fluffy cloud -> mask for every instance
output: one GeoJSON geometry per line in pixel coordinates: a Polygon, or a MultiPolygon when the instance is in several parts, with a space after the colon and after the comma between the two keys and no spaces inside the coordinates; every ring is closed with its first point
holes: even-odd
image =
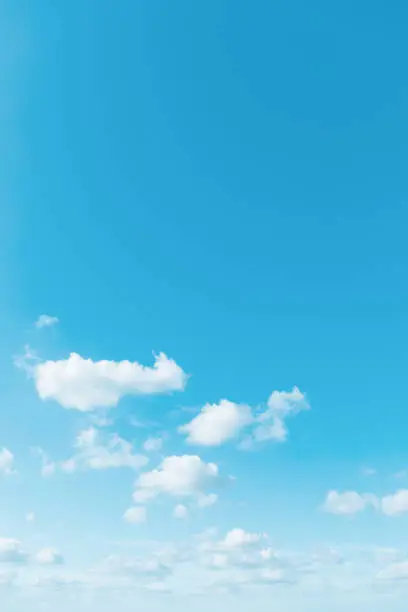
{"type": "Polygon", "coordinates": [[[186,506],[182,504],[178,504],[174,509],[173,516],[178,519],[183,519],[187,518],[188,514],[188,510],[186,506]]]}
{"type": "Polygon", "coordinates": [[[41,328],[53,326],[59,323],[59,319],[57,317],[48,315],[47,314],[43,314],[38,317],[38,318],[35,324],[36,327],[40,329],[41,328]]]}
{"type": "Polygon", "coordinates": [[[220,542],[220,546],[228,550],[235,550],[239,549],[241,550],[245,548],[252,547],[260,542],[263,537],[265,537],[263,534],[246,532],[246,531],[240,528],[234,528],[227,533],[224,539],[220,542]]]}
{"type": "Polygon", "coordinates": [[[402,514],[408,512],[408,490],[403,489],[398,491],[394,494],[386,496],[381,499],[381,509],[383,513],[390,516],[395,515],[402,514]]]}
{"type": "Polygon", "coordinates": [[[287,418],[309,408],[305,395],[295,386],[291,391],[273,391],[268,400],[266,408],[255,414],[250,407],[244,404],[237,404],[225,399],[221,400],[218,404],[206,404],[193,420],[179,428],[180,433],[186,434],[188,443],[204,446],[218,446],[238,436],[246,428],[251,427],[251,431],[241,443],[240,448],[250,448],[254,443],[272,440],[281,442],[286,440],[288,433],[286,422],[287,418]]]}
{"type": "Polygon", "coordinates": [[[135,503],[141,503],[146,502],[161,494],[165,494],[176,497],[195,497],[199,498],[207,488],[218,484],[220,478],[217,464],[211,463],[205,463],[200,457],[193,455],[185,455],[181,456],[172,456],[166,457],[158,468],[141,474],[136,483],[136,489],[133,496],[135,503]]]}
{"type": "Polygon", "coordinates": [[[75,444],[76,450],[76,454],[68,460],[61,463],[62,470],[66,472],[73,472],[79,469],[97,469],[99,470],[113,468],[130,468],[135,470],[145,466],[148,460],[145,456],[134,453],[132,444],[115,434],[105,439],[97,429],[91,427],[80,432],[77,437],[75,444]]]}
{"type": "MultiPolygon", "coordinates": [[[[225,580],[229,573],[239,571],[242,581],[249,584],[261,584],[268,574],[262,572],[271,572],[279,570],[278,557],[268,545],[268,534],[248,532],[241,528],[234,528],[226,533],[224,537],[215,541],[211,536],[205,537],[199,544],[198,550],[201,557],[201,562],[205,567],[223,574],[222,580],[225,580]]],[[[272,572],[269,577],[271,584],[274,580],[272,572]]]]}
{"type": "Polygon", "coordinates": [[[136,362],[124,361],[119,362],[104,360],[95,362],[91,359],[86,359],[73,352],[69,358],[57,361],[50,360],[35,365],[32,370],[37,391],[41,399],[46,400],[53,399],[65,408],[70,408],[86,412],[99,408],[115,407],[124,395],[136,395],[164,393],[184,390],[188,377],[175,362],[162,353],[156,356],[154,365],[150,367],[144,366],[136,362]]]}
{"type": "Polygon", "coordinates": [[[125,521],[132,524],[139,524],[145,522],[147,513],[145,506],[135,506],[130,508],[125,512],[124,517],[125,521]]]}
{"type": "Polygon", "coordinates": [[[334,490],[329,492],[323,505],[323,510],[329,513],[341,515],[351,515],[359,513],[371,506],[375,508],[383,514],[390,516],[399,515],[408,512],[408,490],[402,489],[395,493],[379,498],[376,495],[368,493],[360,494],[354,491],[339,492],[334,490]]]}
{"type": "Polygon", "coordinates": [[[41,565],[61,565],[64,561],[63,557],[59,551],[53,548],[42,548],[36,555],[36,561],[41,565]]]}
{"type": "Polygon", "coordinates": [[[146,452],[157,452],[162,449],[163,439],[161,438],[149,438],[144,442],[143,447],[146,452]]]}
{"type": "Polygon", "coordinates": [[[10,475],[15,473],[13,466],[14,462],[14,456],[7,448],[3,448],[0,452],[0,473],[3,473],[5,475],[10,475]]]}
{"type": "Polygon", "coordinates": [[[251,423],[253,419],[251,410],[249,406],[242,404],[237,404],[224,399],[217,404],[206,404],[198,415],[189,423],[179,428],[179,432],[187,434],[187,442],[194,444],[205,446],[217,446],[237,436],[243,427],[251,423]]]}
{"type": "Polygon", "coordinates": [[[7,563],[25,563],[28,559],[28,555],[24,550],[20,541],[15,539],[5,538],[0,538],[0,562],[7,563]]]}
{"type": "Polygon", "coordinates": [[[333,490],[328,493],[323,506],[324,511],[332,514],[345,515],[351,515],[359,513],[366,509],[367,506],[377,506],[377,501],[376,497],[370,494],[360,494],[354,491],[350,491],[340,492],[333,490]]]}
{"type": "Polygon", "coordinates": [[[257,425],[254,429],[253,434],[253,439],[259,442],[271,440],[282,442],[287,439],[288,432],[286,424],[286,419],[310,408],[309,404],[304,394],[296,386],[290,391],[273,391],[268,400],[266,410],[257,416],[257,425]]]}
{"type": "Polygon", "coordinates": [[[204,534],[199,545],[199,551],[217,553],[221,555],[227,555],[255,551],[259,554],[259,559],[264,561],[270,558],[265,553],[265,549],[264,545],[267,540],[267,534],[263,533],[249,532],[241,528],[233,528],[227,532],[223,538],[219,539],[214,539],[214,534],[210,532],[204,534]]]}

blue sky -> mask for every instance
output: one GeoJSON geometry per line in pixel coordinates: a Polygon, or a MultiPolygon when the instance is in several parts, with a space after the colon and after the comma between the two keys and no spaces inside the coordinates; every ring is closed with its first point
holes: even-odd
{"type": "Polygon", "coordinates": [[[0,335],[0,589],[6,612],[62,610],[132,610],[141,605],[155,611],[233,607],[263,612],[275,605],[282,612],[334,610],[402,612],[408,580],[408,484],[407,417],[404,387],[407,368],[407,194],[408,90],[405,74],[407,6],[402,2],[351,2],[239,0],[38,1],[0,2],[0,198],[0,335]]]}

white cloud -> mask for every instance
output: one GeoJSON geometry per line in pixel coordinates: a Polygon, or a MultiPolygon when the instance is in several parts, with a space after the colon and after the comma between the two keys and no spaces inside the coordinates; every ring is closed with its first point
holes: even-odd
{"type": "Polygon", "coordinates": [[[374,476],[377,474],[377,470],[371,467],[366,467],[368,466],[364,467],[361,470],[362,475],[368,477],[374,476]]]}
{"type": "Polygon", "coordinates": [[[124,514],[124,520],[129,523],[134,524],[139,524],[145,522],[147,513],[145,506],[135,506],[128,509],[124,514]]]}
{"type": "Polygon", "coordinates": [[[334,490],[329,492],[323,505],[323,510],[329,513],[341,515],[351,515],[359,513],[363,511],[368,507],[373,507],[385,515],[391,516],[403,514],[408,512],[408,490],[402,489],[395,493],[379,498],[375,494],[367,493],[360,494],[354,491],[339,492],[334,490]]]}
{"type": "Polygon", "coordinates": [[[65,408],[70,408],[82,411],[90,411],[100,408],[115,407],[123,396],[130,395],[156,394],[184,390],[188,377],[175,362],[162,353],[155,357],[155,362],[153,367],[144,366],[136,362],[124,361],[117,362],[108,360],[96,361],[86,359],[75,353],[71,353],[69,358],[56,361],[49,360],[38,364],[33,367],[33,373],[37,391],[41,399],[46,400],[53,399],[65,408]]]}
{"type": "Polygon", "coordinates": [[[401,562],[392,564],[384,569],[378,573],[377,578],[381,580],[391,580],[389,581],[398,580],[408,580],[408,561],[403,561],[401,562]]]}
{"type": "Polygon", "coordinates": [[[136,483],[136,489],[133,496],[136,503],[141,503],[146,502],[161,494],[166,494],[176,497],[195,497],[199,498],[208,487],[218,484],[220,478],[217,465],[213,463],[205,463],[200,457],[192,455],[185,455],[181,456],[170,456],[165,458],[158,468],[141,474],[136,483]]]}
{"type": "MultiPolygon", "coordinates": [[[[224,574],[233,571],[239,571],[242,578],[245,582],[256,584],[262,581],[260,570],[277,570],[278,557],[269,546],[265,547],[268,542],[268,536],[264,533],[249,532],[241,528],[234,528],[227,532],[223,539],[215,540],[211,536],[203,538],[198,547],[201,562],[204,566],[224,574]]],[[[269,579],[272,581],[272,574],[269,579]]]]}
{"type": "Polygon", "coordinates": [[[61,565],[64,561],[63,557],[59,551],[53,548],[42,548],[36,555],[36,561],[41,565],[61,565]]]}
{"type": "Polygon", "coordinates": [[[281,442],[287,440],[288,431],[285,421],[287,418],[295,415],[302,411],[311,408],[304,394],[296,386],[290,391],[273,391],[268,400],[266,410],[257,416],[257,421],[258,425],[254,428],[253,435],[253,440],[259,442],[270,440],[281,442]]]}
{"type": "Polygon", "coordinates": [[[18,368],[26,372],[26,374],[30,377],[34,375],[35,365],[41,361],[38,355],[29,345],[25,345],[23,355],[18,355],[13,357],[13,364],[18,368]]]}
{"type": "Polygon", "coordinates": [[[136,470],[146,465],[148,461],[147,457],[134,453],[132,444],[115,434],[105,439],[97,429],[91,427],[80,432],[77,437],[75,444],[76,450],[76,454],[68,460],[61,463],[62,470],[66,472],[71,473],[79,469],[95,469],[100,470],[114,468],[130,468],[136,470]]]}
{"type": "Polygon", "coordinates": [[[215,569],[223,569],[227,568],[229,560],[228,555],[221,553],[215,553],[209,558],[208,563],[209,566],[215,569]]]}
{"type": "Polygon", "coordinates": [[[145,557],[125,557],[113,555],[105,559],[98,569],[103,575],[129,577],[133,581],[138,578],[153,580],[161,580],[172,573],[175,561],[174,559],[162,554],[158,551],[145,557]]]}
{"type": "Polygon", "coordinates": [[[36,328],[41,328],[53,326],[59,323],[59,319],[57,317],[48,315],[47,314],[43,314],[38,317],[38,318],[35,324],[36,328]]]}
{"type": "Polygon", "coordinates": [[[43,477],[47,477],[52,475],[55,473],[56,467],[55,463],[46,460],[41,469],[41,473],[43,477]]]}
{"type": "Polygon", "coordinates": [[[264,534],[247,532],[240,528],[234,528],[227,533],[224,539],[220,543],[221,547],[230,550],[242,549],[244,548],[251,547],[257,544],[265,537],[264,534]]]}
{"type": "Polygon", "coordinates": [[[237,404],[225,399],[221,400],[218,404],[206,404],[197,416],[188,423],[179,427],[179,432],[187,435],[187,443],[205,446],[218,446],[239,436],[247,427],[250,431],[238,447],[245,449],[252,447],[256,443],[272,440],[282,442],[286,440],[288,434],[286,419],[310,408],[309,404],[305,396],[296,386],[290,391],[273,391],[267,402],[267,407],[255,414],[247,404],[237,404]]]}
{"type": "Polygon", "coordinates": [[[162,449],[163,439],[161,438],[149,438],[144,442],[143,447],[146,452],[157,452],[162,449]]]}
{"type": "Polygon", "coordinates": [[[188,515],[188,510],[186,506],[182,504],[178,504],[174,509],[173,516],[178,519],[185,519],[188,515]]]}
{"type": "Polygon", "coordinates": [[[351,515],[359,513],[366,509],[369,506],[378,507],[378,500],[373,494],[360,494],[354,491],[350,491],[340,492],[333,490],[328,493],[322,509],[328,513],[342,515],[351,515]]]}
{"type": "Polygon", "coordinates": [[[207,404],[202,408],[200,413],[190,422],[178,429],[182,433],[187,434],[187,442],[194,444],[205,446],[217,446],[236,437],[244,427],[250,424],[253,419],[250,407],[244,404],[237,404],[228,400],[224,399],[217,404],[207,404]]]}
{"type": "Polygon", "coordinates": [[[386,496],[381,499],[381,509],[383,513],[390,516],[395,515],[402,514],[408,512],[408,490],[404,489],[401,489],[394,494],[386,496]]]}
{"type": "Polygon", "coordinates": [[[5,475],[11,475],[16,472],[13,467],[14,463],[14,456],[7,448],[3,448],[0,452],[0,473],[3,473],[5,475]]]}
{"type": "Polygon", "coordinates": [[[48,456],[42,448],[37,447],[32,449],[33,453],[40,457],[41,463],[41,474],[43,477],[47,477],[51,476],[55,473],[56,469],[56,465],[48,456]]]}
{"type": "Polygon", "coordinates": [[[198,497],[197,504],[198,506],[202,508],[209,507],[213,505],[217,502],[218,498],[218,494],[211,493],[207,495],[202,495],[198,497]]]}
{"type": "Polygon", "coordinates": [[[0,538],[0,562],[7,563],[25,563],[28,559],[28,555],[24,550],[20,541],[15,539],[5,538],[0,538]]]}
{"type": "Polygon", "coordinates": [[[27,513],[25,518],[26,522],[34,522],[35,518],[35,514],[32,512],[28,512],[30,513],[27,513]]]}

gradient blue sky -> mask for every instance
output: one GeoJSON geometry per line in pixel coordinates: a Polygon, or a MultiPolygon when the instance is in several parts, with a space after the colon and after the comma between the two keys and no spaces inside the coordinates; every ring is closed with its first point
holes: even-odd
{"type": "MultiPolygon", "coordinates": [[[[0,285],[0,453],[0,473],[0,590],[5,612],[61,610],[126,611],[142,606],[155,611],[235,607],[284,612],[333,610],[402,612],[408,577],[408,471],[406,376],[408,320],[407,250],[408,87],[406,73],[408,8],[405,3],[243,0],[120,0],[48,0],[0,1],[0,285]],[[45,362],[65,367],[71,352],[98,362],[127,360],[152,367],[154,355],[163,352],[190,376],[182,392],[122,394],[116,406],[65,407],[53,369],[37,370],[45,362]],[[173,488],[140,506],[147,509],[146,521],[131,525],[124,518],[138,477],[162,466],[167,457],[194,456],[218,466],[217,503],[199,509],[201,486],[180,499],[173,488]],[[180,427],[194,420],[206,404],[216,404],[225,398],[234,403],[236,417],[244,404],[251,407],[252,420],[218,445],[189,443],[180,427]],[[150,459],[146,466],[97,469],[79,462],[68,474],[60,466],[77,452],[76,437],[91,427],[101,441],[98,452],[106,453],[113,433],[132,445],[132,451],[150,459]],[[311,409],[287,416],[288,439],[257,442],[244,451],[241,442],[254,432],[272,390],[290,392],[297,385],[311,409]],[[170,545],[173,552],[164,572],[144,569],[170,545]],[[53,325],[35,326],[40,314],[59,318],[53,325]],[[146,451],[142,445],[149,438],[161,439],[161,448],[146,451]],[[241,540],[231,548],[227,533],[240,528],[241,540]],[[54,474],[43,475],[41,451],[46,454],[54,474]],[[41,399],[40,370],[46,378],[48,396],[41,399]],[[172,517],[178,503],[186,507],[183,520],[172,517]],[[275,552],[273,563],[260,554],[270,545],[275,552]],[[117,564],[105,579],[106,558],[117,564]],[[39,360],[22,359],[26,346],[39,360]]],[[[99,382],[80,371],[69,382],[80,394],[92,391],[99,382]]]]}

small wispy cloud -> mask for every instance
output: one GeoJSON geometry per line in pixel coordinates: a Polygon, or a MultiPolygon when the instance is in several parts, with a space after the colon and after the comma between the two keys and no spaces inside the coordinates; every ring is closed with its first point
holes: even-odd
{"type": "Polygon", "coordinates": [[[11,475],[16,473],[14,469],[14,455],[7,448],[3,448],[0,452],[0,474],[3,474],[7,476],[11,475]]]}
{"type": "Polygon", "coordinates": [[[58,317],[45,314],[41,314],[35,323],[35,327],[39,329],[46,327],[50,327],[55,325],[59,323],[59,321],[58,317]]]}
{"type": "Polygon", "coordinates": [[[363,466],[361,470],[361,474],[366,477],[369,477],[374,476],[377,474],[377,470],[375,468],[367,466],[363,466]]]}
{"type": "Polygon", "coordinates": [[[29,345],[25,345],[23,353],[19,355],[13,356],[13,362],[16,367],[26,372],[29,377],[34,376],[35,365],[37,365],[41,360],[35,350],[32,349],[29,345]]]}
{"type": "Polygon", "coordinates": [[[32,453],[40,458],[41,462],[41,474],[43,477],[47,477],[51,476],[55,473],[56,469],[56,464],[48,456],[43,449],[39,447],[31,448],[32,453]]]}

